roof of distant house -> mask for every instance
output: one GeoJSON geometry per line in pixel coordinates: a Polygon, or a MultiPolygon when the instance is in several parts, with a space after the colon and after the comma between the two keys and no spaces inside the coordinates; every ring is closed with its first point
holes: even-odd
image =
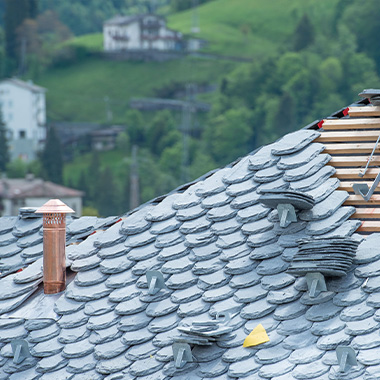
{"type": "Polygon", "coordinates": [[[110,19],[105,21],[103,25],[127,25],[133,22],[142,20],[147,17],[152,17],[158,19],[164,20],[166,19],[162,16],[157,15],[153,14],[140,14],[136,15],[129,15],[127,16],[117,15],[110,19]]]}
{"type": "Polygon", "coordinates": [[[5,178],[0,179],[0,197],[9,199],[26,198],[34,198],[38,197],[49,198],[72,197],[80,197],[85,194],[81,191],[70,188],[37,178],[31,175],[30,175],[25,178],[19,178],[15,179],[5,178]]]}
{"type": "Polygon", "coordinates": [[[33,92],[46,92],[47,90],[46,88],[36,85],[30,80],[31,81],[24,81],[14,77],[12,78],[8,78],[1,81],[0,83],[10,83],[19,87],[29,90],[33,92]]]}

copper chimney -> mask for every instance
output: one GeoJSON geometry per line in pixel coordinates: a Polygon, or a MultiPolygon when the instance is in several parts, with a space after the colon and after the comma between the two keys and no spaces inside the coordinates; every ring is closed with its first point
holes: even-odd
{"type": "Polygon", "coordinates": [[[51,199],[41,207],[34,212],[43,214],[43,271],[44,293],[47,294],[54,294],[63,291],[66,287],[66,269],[65,256],[66,234],[66,214],[75,212],[71,208],[58,199],[51,199]]]}

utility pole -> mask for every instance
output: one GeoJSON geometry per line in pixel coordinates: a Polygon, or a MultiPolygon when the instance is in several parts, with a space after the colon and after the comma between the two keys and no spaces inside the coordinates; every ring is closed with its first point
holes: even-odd
{"type": "Polygon", "coordinates": [[[194,85],[190,83],[186,83],[186,98],[183,103],[182,110],[182,126],[181,126],[183,146],[182,159],[182,182],[186,183],[190,180],[189,175],[189,138],[191,130],[192,122],[192,114],[194,111],[194,106],[193,102],[194,100],[193,95],[194,85]]]}
{"type": "Polygon", "coordinates": [[[113,118],[112,111],[110,107],[110,99],[108,95],[104,97],[105,106],[106,112],[106,119],[109,124],[111,122],[113,118]]]}
{"type": "Polygon", "coordinates": [[[139,179],[138,166],[137,153],[138,155],[138,147],[137,145],[133,145],[132,150],[132,159],[130,171],[130,209],[132,210],[140,205],[139,179]]]}
{"type": "Polygon", "coordinates": [[[20,58],[19,71],[19,75],[21,76],[25,73],[26,69],[26,49],[27,41],[25,37],[22,37],[21,44],[20,58]]]}
{"type": "Polygon", "coordinates": [[[199,0],[192,0],[192,10],[193,8],[192,15],[192,23],[191,32],[194,33],[199,33],[200,31],[199,19],[199,15],[198,10],[199,0]]]}

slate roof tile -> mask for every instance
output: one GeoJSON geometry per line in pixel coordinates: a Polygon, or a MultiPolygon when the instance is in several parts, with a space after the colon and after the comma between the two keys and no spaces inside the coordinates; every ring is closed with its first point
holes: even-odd
{"type": "Polygon", "coordinates": [[[179,304],[189,302],[199,298],[202,297],[203,291],[203,290],[199,288],[195,285],[194,285],[182,290],[176,290],[171,294],[170,298],[173,303],[175,303],[179,304]]]}
{"type": "Polygon", "coordinates": [[[57,339],[61,344],[73,343],[88,337],[90,335],[91,331],[87,329],[85,325],[82,325],[82,326],[66,329],[65,328],[61,330],[60,334],[57,339]]]}
{"type": "Polygon", "coordinates": [[[299,151],[308,145],[316,138],[321,134],[316,131],[303,129],[301,130],[287,134],[274,144],[273,144],[271,152],[275,155],[291,154],[299,151]]]}
{"type": "Polygon", "coordinates": [[[37,364],[37,368],[36,366],[37,371],[41,372],[43,373],[56,371],[64,367],[68,364],[68,360],[61,356],[60,352],[59,354],[54,355],[46,358],[42,358],[37,364]]]}
{"type": "Polygon", "coordinates": [[[215,172],[203,181],[199,183],[196,190],[196,194],[199,196],[204,197],[222,192],[227,186],[223,179],[232,173],[234,171],[230,168],[226,167],[215,172]]]}
{"type": "Polygon", "coordinates": [[[151,223],[145,219],[145,217],[149,211],[154,207],[152,206],[147,206],[133,213],[121,222],[120,231],[121,233],[126,235],[139,234],[149,229],[151,225],[151,223]]]}
{"type": "Polygon", "coordinates": [[[242,182],[229,185],[226,189],[226,194],[232,197],[233,197],[246,194],[251,192],[255,190],[259,185],[259,183],[257,183],[251,178],[248,179],[242,182]]]}
{"type": "Polygon", "coordinates": [[[317,143],[307,145],[304,149],[292,154],[282,155],[277,165],[279,169],[283,170],[292,169],[302,166],[306,165],[308,163],[321,153],[325,148],[323,144],[317,143]]]}
{"type": "Polygon", "coordinates": [[[260,183],[266,183],[271,182],[278,179],[282,177],[284,173],[283,171],[277,168],[278,167],[274,165],[267,168],[257,171],[253,177],[255,182],[260,183]]]}
{"type": "Polygon", "coordinates": [[[259,375],[265,378],[271,378],[279,376],[290,372],[295,366],[293,364],[286,360],[282,360],[281,362],[278,362],[274,364],[265,364],[261,367],[259,371],[259,375]]]}
{"type": "Polygon", "coordinates": [[[351,306],[349,306],[342,310],[340,317],[342,320],[347,322],[361,320],[365,319],[375,314],[375,309],[367,305],[367,304],[364,300],[362,303],[351,306]]]}
{"type": "Polygon", "coordinates": [[[223,249],[223,251],[220,255],[220,260],[229,262],[229,261],[241,258],[247,256],[252,250],[246,243],[242,243],[242,244],[228,248],[223,249]]]}
{"type": "MultiPolygon", "coordinates": [[[[204,232],[200,232],[186,235],[186,239],[184,243],[185,245],[186,246],[191,248],[194,247],[204,246],[216,241],[219,238],[211,231],[202,231],[204,232]]],[[[176,243],[183,240],[183,236],[178,233],[178,238],[179,239],[174,242],[176,243]]]]}
{"type": "Polygon", "coordinates": [[[183,209],[194,206],[199,205],[199,202],[200,204],[202,198],[197,195],[196,192],[197,188],[204,185],[203,184],[198,182],[191,186],[182,193],[178,194],[177,198],[173,201],[172,207],[177,210],[183,209]]]}
{"type": "Polygon", "coordinates": [[[273,190],[288,189],[289,187],[289,182],[284,181],[283,177],[271,182],[261,184],[256,190],[256,193],[259,194],[269,190],[273,190]]]}
{"type": "Polygon", "coordinates": [[[317,342],[318,338],[314,335],[308,330],[305,331],[300,333],[288,336],[283,340],[283,347],[290,350],[293,350],[305,347],[312,345],[317,342]]]}
{"type": "Polygon", "coordinates": [[[289,182],[298,181],[302,180],[314,174],[327,164],[331,160],[331,156],[327,154],[320,154],[314,158],[306,164],[300,167],[286,170],[284,176],[284,180],[289,182]]]}
{"type": "Polygon", "coordinates": [[[304,191],[308,192],[316,188],[326,181],[330,177],[336,172],[335,168],[331,166],[324,166],[318,171],[314,174],[304,179],[296,181],[292,181],[290,184],[290,188],[297,191],[304,191]]]}
{"type": "Polygon", "coordinates": [[[252,222],[263,219],[265,217],[270,213],[271,209],[268,208],[258,203],[257,204],[245,208],[238,211],[236,218],[239,223],[243,223],[252,222]]]}
{"type": "Polygon", "coordinates": [[[67,286],[66,293],[66,297],[80,302],[94,300],[101,298],[111,293],[111,289],[106,286],[104,282],[94,285],[84,287],[76,285],[76,283],[72,282],[67,286]]]}
{"type": "Polygon", "coordinates": [[[107,359],[111,359],[126,351],[128,347],[124,344],[120,338],[113,340],[113,341],[101,344],[97,344],[95,347],[94,355],[98,360],[107,359]]]}
{"type": "Polygon", "coordinates": [[[378,321],[375,321],[373,317],[370,317],[363,320],[358,321],[346,322],[346,325],[345,332],[350,335],[356,336],[361,335],[368,334],[378,329],[380,325],[378,321]]]}
{"type": "Polygon", "coordinates": [[[217,235],[227,235],[235,232],[241,229],[242,227],[241,223],[240,223],[235,219],[229,219],[227,220],[213,223],[210,228],[211,232],[212,232],[217,235]]]}
{"type": "Polygon", "coordinates": [[[244,234],[251,235],[265,232],[270,230],[274,228],[273,223],[266,219],[262,219],[256,221],[245,223],[241,228],[241,230],[244,234]]]}
{"type": "Polygon", "coordinates": [[[70,359],[68,364],[67,367],[67,371],[74,374],[81,374],[90,370],[94,369],[96,366],[96,362],[94,357],[92,353],[88,355],[83,357],[70,359]]]}
{"type": "Polygon", "coordinates": [[[250,156],[249,161],[249,169],[253,171],[263,169],[269,167],[273,165],[279,161],[280,157],[277,157],[272,154],[272,149],[274,145],[275,144],[270,144],[260,148],[257,152],[250,156]]]}
{"type": "Polygon", "coordinates": [[[128,253],[129,249],[125,247],[124,242],[123,242],[110,247],[101,248],[96,252],[98,256],[102,259],[110,258],[124,255],[128,253]]]}
{"type": "Polygon", "coordinates": [[[192,273],[196,275],[202,275],[211,274],[220,270],[226,266],[226,263],[222,261],[217,257],[215,257],[208,260],[205,260],[196,262],[192,270],[192,273]]]}
{"type": "Polygon", "coordinates": [[[338,227],[344,223],[349,217],[355,213],[355,208],[350,206],[348,207],[342,207],[330,216],[322,220],[318,221],[313,221],[309,222],[307,229],[307,233],[311,235],[322,235],[327,233],[338,227]]]}
{"type": "MultiPolygon", "coordinates": [[[[85,324],[89,321],[89,316],[85,314],[83,309],[82,308],[77,311],[76,311],[69,313],[64,314],[57,322],[59,327],[62,328],[72,328],[84,325],[85,324]]],[[[91,329],[91,325],[89,323],[88,328],[91,329]]],[[[90,317],[93,318],[95,317],[90,317]]],[[[31,333],[30,336],[32,335],[31,333]]]]}
{"type": "Polygon", "coordinates": [[[117,325],[112,325],[112,326],[102,329],[97,330],[93,330],[91,331],[87,329],[90,333],[89,339],[88,339],[90,343],[95,344],[100,344],[112,341],[122,336],[122,331],[120,331],[117,325]]]}
{"type": "Polygon", "coordinates": [[[234,378],[245,377],[250,376],[257,372],[261,368],[261,364],[258,363],[250,358],[247,358],[234,363],[230,364],[228,372],[228,375],[234,378]]]}
{"type": "Polygon", "coordinates": [[[204,198],[203,198],[201,203],[203,208],[209,209],[226,205],[227,204],[233,199],[225,193],[227,192],[222,192],[212,195],[208,196],[204,198]]]}

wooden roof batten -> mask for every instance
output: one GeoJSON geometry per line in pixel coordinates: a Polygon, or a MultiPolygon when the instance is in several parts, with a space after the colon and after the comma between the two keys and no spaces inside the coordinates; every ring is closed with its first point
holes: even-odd
{"type": "Polygon", "coordinates": [[[380,232],[380,186],[375,187],[373,194],[367,202],[361,195],[355,194],[353,188],[354,184],[365,184],[370,189],[380,172],[380,143],[374,148],[380,136],[380,106],[369,106],[361,106],[349,107],[347,116],[342,118],[331,118],[323,120],[321,135],[315,141],[324,144],[325,148],[324,153],[330,154],[332,158],[328,164],[332,166],[336,169],[335,177],[340,180],[339,190],[343,190],[348,192],[349,196],[344,205],[347,206],[354,206],[357,210],[350,218],[360,220],[362,223],[357,232],[364,233],[380,232]],[[368,168],[363,176],[358,175],[363,173],[368,162],[368,168]]]}

